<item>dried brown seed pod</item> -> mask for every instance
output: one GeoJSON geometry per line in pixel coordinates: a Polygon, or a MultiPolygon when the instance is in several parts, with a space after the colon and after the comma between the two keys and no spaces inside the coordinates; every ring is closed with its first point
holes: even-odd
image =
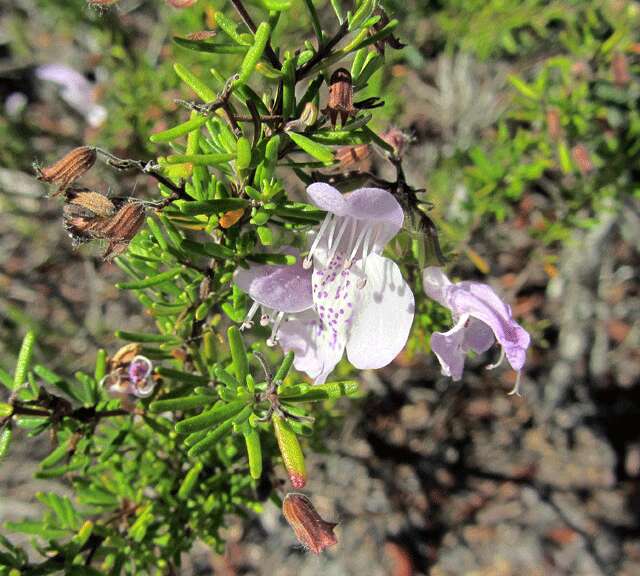
{"type": "Polygon", "coordinates": [[[67,203],[84,209],[96,216],[104,218],[111,216],[116,212],[116,205],[105,195],[101,193],[93,191],[71,189],[66,192],[67,203]]]}
{"type": "Polygon", "coordinates": [[[332,126],[335,127],[339,116],[341,121],[341,125],[344,126],[350,116],[355,114],[356,110],[353,105],[353,87],[352,78],[350,72],[344,68],[338,68],[331,76],[329,87],[329,94],[327,106],[322,112],[329,115],[332,126]]]}
{"type": "Polygon", "coordinates": [[[75,215],[72,211],[65,212],[64,224],[75,245],[95,239],[108,240],[108,246],[103,256],[106,260],[110,260],[126,250],[130,242],[144,223],[145,213],[144,206],[137,202],[126,202],[120,206],[112,216],[106,217],[92,216],[88,217],[75,215]]]}
{"type": "Polygon", "coordinates": [[[72,150],[61,159],[52,165],[44,168],[34,165],[39,180],[49,183],[58,184],[58,190],[51,196],[55,196],[67,189],[71,184],[90,169],[95,163],[97,156],[96,147],[82,146],[72,150]]]}
{"type": "Polygon", "coordinates": [[[318,556],[324,549],[337,543],[337,539],[333,531],[337,524],[323,520],[314,507],[311,501],[305,495],[298,493],[288,493],[284,499],[283,504],[283,515],[293,530],[300,543],[307,549],[318,556]]]}

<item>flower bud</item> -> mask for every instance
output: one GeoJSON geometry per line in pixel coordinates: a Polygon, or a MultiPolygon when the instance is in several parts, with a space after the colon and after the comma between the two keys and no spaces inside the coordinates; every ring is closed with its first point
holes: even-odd
{"type": "Polygon", "coordinates": [[[61,159],[49,167],[42,168],[34,166],[39,180],[49,183],[53,183],[58,185],[58,191],[52,195],[55,196],[67,188],[78,178],[87,172],[95,163],[97,155],[95,147],[83,146],[72,150],[61,159]]]}
{"type": "Polygon", "coordinates": [[[293,487],[297,489],[301,489],[305,486],[307,478],[303,452],[297,437],[289,425],[286,420],[274,414],[272,418],[275,434],[287,473],[293,487]]]}
{"type": "Polygon", "coordinates": [[[318,109],[314,102],[307,102],[304,107],[300,119],[303,124],[307,127],[314,125],[317,120],[318,114],[318,109]]]}
{"type": "Polygon", "coordinates": [[[340,115],[341,125],[345,125],[350,115],[355,114],[355,109],[353,105],[353,89],[352,78],[350,72],[344,68],[338,68],[332,75],[330,79],[328,103],[323,112],[328,114],[334,128],[340,115]]]}
{"type": "Polygon", "coordinates": [[[284,499],[283,504],[283,515],[293,530],[299,542],[308,550],[317,555],[321,553],[324,549],[337,543],[337,539],[333,531],[337,524],[323,520],[307,497],[298,493],[288,493],[284,499]]]}

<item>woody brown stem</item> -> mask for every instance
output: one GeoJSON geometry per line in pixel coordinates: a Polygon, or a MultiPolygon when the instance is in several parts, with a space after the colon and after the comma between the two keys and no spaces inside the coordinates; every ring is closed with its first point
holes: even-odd
{"type": "MultiPolygon", "coordinates": [[[[246,25],[253,34],[255,34],[257,27],[244,6],[241,0],[231,0],[234,7],[246,25]]],[[[265,49],[264,54],[269,60],[272,66],[278,69],[282,68],[282,65],[278,57],[272,47],[269,40],[265,49]]]]}

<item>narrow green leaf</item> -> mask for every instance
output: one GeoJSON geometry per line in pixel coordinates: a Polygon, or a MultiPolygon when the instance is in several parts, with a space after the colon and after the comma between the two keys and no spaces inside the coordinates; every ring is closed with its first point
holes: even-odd
{"type": "Polygon", "coordinates": [[[230,326],[227,332],[227,336],[233,363],[233,368],[237,381],[244,384],[246,381],[247,374],[249,374],[249,365],[246,351],[240,330],[235,326],[230,326]]]}
{"type": "Polygon", "coordinates": [[[100,382],[106,373],[107,359],[107,352],[103,349],[99,349],[96,356],[96,361],[94,373],[94,378],[97,383],[101,383],[100,382]]]}
{"type": "Polygon", "coordinates": [[[237,140],[236,157],[236,168],[239,170],[244,170],[250,167],[251,164],[252,154],[251,144],[247,138],[243,136],[237,140]]]}
{"type": "Polygon", "coordinates": [[[517,76],[513,75],[509,75],[508,78],[510,82],[520,93],[529,98],[536,100],[540,99],[540,94],[531,86],[517,76]]]}
{"type": "Polygon", "coordinates": [[[243,35],[242,35],[237,32],[237,24],[230,18],[226,16],[223,12],[217,11],[215,14],[215,22],[218,28],[238,44],[245,47],[251,46],[251,42],[243,35]]]}
{"type": "Polygon", "coordinates": [[[182,265],[169,270],[137,281],[117,283],[115,287],[122,290],[137,289],[142,289],[158,285],[173,279],[183,270],[182,265]]]}
{"type": "Polygon", "coordinates": [[[119,330],[115,332],[116,337],[127,341],[143,343],[168,343],[177,344],[181,342],[181,339],[177,336],[166,334],[154,334],[140,333],[119,330]]]}
{"type": "Polygon", "coordinates": [[[242,400],[236,400],[225,404],[220,404],[211,409],[204,412],[196,416],[181,420],[180,422],[176,423],[175,428],[176,432],[183,434],[189,434],[215,425],[234,416],[246,406],[246,401],[242,400]]]}
{"type": "Polygon", "coordinates": [[[188,163],[199,166],[203,166],[221,164],[228,162],[234,159],[236,155],[229,153],[214,153],[210,154],[173,155],[167,156],[166,159],[167,164],[177,164],[188,163]]]}
{"type": "Polygon", "coordinates": [[[246,83],[253,72],[257,64],[261,58],[268,42],[271,31],[270,25],[266,22],[262,22],[258,27],[256,31],[253,45],[249,48],[241,65],[239,76],[234,85],[242,85],[246,83]]]}
{"type": "Polygon", "coordinates": [[[206,406],[212,404],[217,399],[213,396],[207,395],[194,395],[190,396],[164,399],[155,401],[150,404],[149,410],[156,413],[168,411],[184,411],[206,406]]]}
{"type": "Polygon", "coordinates": [[[183,382],[195,385],[205,386],[209,384],[210,380],[207,376],[203,376],[198,374],[187,373],[162,366],[158,366],[156,370],[157,373],[164,377],[183,382]]]}
{"type": "Polygon", "coordinates": [[[212,448],[227,432],[231,430],[234,424],[240,424],[248,419],[252,412],[252,406],[247,406],[234,417],[224,422],[212,431],[207,434],[204,438],[191,447],[188,453],[189,457],[194,457],[212,448]]]}
{"type": "Polygon", "coordinates": [[[206,123],[208,117],[199,115],[183,123],[164,131],[153,134],[149,137],[149,140],[154,143],[161,143],[170,141],[196,130],[206,123]]]}
{"type": "Polygon", "coordinates": [[[290,370],[293,364],[294,358],[294,353],[289,351],[284,358],[274,377],[274,381],[279,382],[284,381],[290,370]]]}
{"type": "Polygon", "coordinates": [[[202,471],[203,465],[201,462],[197,462],[187,473],[180,486],[178,490],[178,497],[182,499],[186,499],[190,494],[196,482],[201,471],[202,471]]]}
{"type": "Polygon", "coordinates": [[[200,52],[220,54],[242,54],[246,52],[247,48],[235,44],[210,42],[187,39],[173,36],[173,41],[179,46],[186,49],[200,52]]]}
{"type": "Polygon", "coordinates": [[[33,353],[33,349],[35,342],[35,331],[28,331],[22,342],[21,348],[18,356],[15,373],[14,374],[13,389],[17,389],[25,382],[33,353]]]}
{"type": "Polygon", "coordinates": [[[359,390],[357,381],[345,381],[343,382],[333,382],[311,387],[308,391],[302,392],[287,393],[286,389],[279,394],[279,398],[283,401],[290,402],[298,402],[317,401],[331,399],[336,399],[343,396],[354,396],[359,390]]]}
{"type": "Polygon", "coordinates": [[[178,203],[181,213],[188,215],[209,215],[216,214],[247,207],[250,201],[240,198],[221,198],[223,199],[201,201],[199,202],[190,202],[178,203]]]}
{"type": "Polygon", "coordinates": [[[214,90],[209,87],[201,80],[194,75],[186,68],[180,64],[174,64],[174,69],[179,78],[193,90],[195,94],[205,102],[211,102],[217,99],[217,95],[214,90]]]}
{"type": "Polygon", "coordinates": [[[245,442],[249,466],[250,475],[254,480],[258,480],[261,476],[263,467],[261,446],[259,432],[246,421],[241,427],[245,442]]]}
{"type": "Polygon", "coordinates": [[[286,132],[293,142],[308,154],[327,165],[331,165],[334,161],[334,154],[329,148],[310,139],[300,134],[293,132],[286,132]]]}
{"type": "Polygon", "coordinates": [[[13,432],[11,423],[8,423],[0,432],[0,464],[8,453],[10,445],[12,438],[13,432]]]}

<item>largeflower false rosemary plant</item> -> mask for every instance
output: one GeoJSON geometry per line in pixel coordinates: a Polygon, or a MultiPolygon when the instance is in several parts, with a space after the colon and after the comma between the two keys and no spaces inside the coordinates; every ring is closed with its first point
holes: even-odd
{"type": "MultiPolygon", "coordinates": [[[[356,95],[383,66],[385,49],[403,47],[392,35],[398,21],[388,19],[378,0],[357,0],[353,11],[345,14],[337,1],[330,4],[336,15],[335,30],[323,29],[312,0],[305,1],[316,42],[294,30],[279,37],[299,39],[302,46],[274,46],[272,32],[286,20],[273,15],[289,8],[287,0],[260,3],[269,9],[251,15],[241,0],[230,0],[240,19],[192,2],[171,2],[216,22],[216,32],[188,30],[174,41],[208,59],[202,76],[178,63],[174,71],[199,100],[178,102],[190,115],[181,122],[149,137],[154,144],[172,146],[156,160],[125,159],[95,146],[81,146],[35,174],[63,201],[63,221],[75,244],[106,242],[105,258],[114,260],[129,277],[116,286],[135,294],[156,328],[146,332],[116,331],[116,336],[129,343],[110,357],[101,350],[93,374],[78,372],[70,379],[32,362],[36,337],[27,334],[13,376],[0,369],[0,381],[11,391],[8,401],[0,404],[0,458],[8,451],[15,426],[37,434],[50,430],[56,446],[42,462],[38,475],[65,478],[74,491],[74,500],[54,494],[39,495],[47,511],[41,519],[10,524],[10,528],[43,538],[44,560],[35,563],[22,550],[0,539],[0,561],[21,573],[78,573],[80,565],[93,574],[179,573],[181,556],[198,539],[222,551],[224,518],[284,501],[284,513],[302,544],[317,553],[336,542],[332,524],[321,519],[306,496],[285,496],[288,486],[301,490],[312,472],[304,462],[305,436],[315,433],[313,404],[358,394],[357,380],[331,381],[330,376],[344,355],[357,370],[387,367],[406,346],[417,309],[424,315],[424,296],[411,290],[430,246],[437,262],[443,261],[436,229],[421,191],[408,184],[402,164],[407,140],[399,130],[377,133],[371,126],[382,94],[357,101],[356,95]],[[144,199],[87,188],[80,182],[99,159],[120,172],[131,171],[157,180],[160,196],[144,199]],[[395,179],[387,181],[372,171],[373,162],[345,165],[344,158],[373,158],[372,150],[395,170],[395,179]],[[308,203],[297,201],[293,176],[306,185],[308,203]],[[264,340],[258,330],[249,332],[261,307],[260,324],[272,329],[264,340]],[[407,220],[419,234],[411,237],[403,231],[407,220]],[[273,374],[267,363],[278,362],[273,374]],[[229,68],[237,56],[239,68],[229,68]]],[[[441,273],[427,267],[424,278],[426,293],[451,310],[457,327],[447,333],[433,332],[431,343],[447,375],[460,379],[467,350],[484,351],[497,339],[512,366],[521,372],[529,338],[489,287],[471,282],[451,285],[441,273]]]]}

